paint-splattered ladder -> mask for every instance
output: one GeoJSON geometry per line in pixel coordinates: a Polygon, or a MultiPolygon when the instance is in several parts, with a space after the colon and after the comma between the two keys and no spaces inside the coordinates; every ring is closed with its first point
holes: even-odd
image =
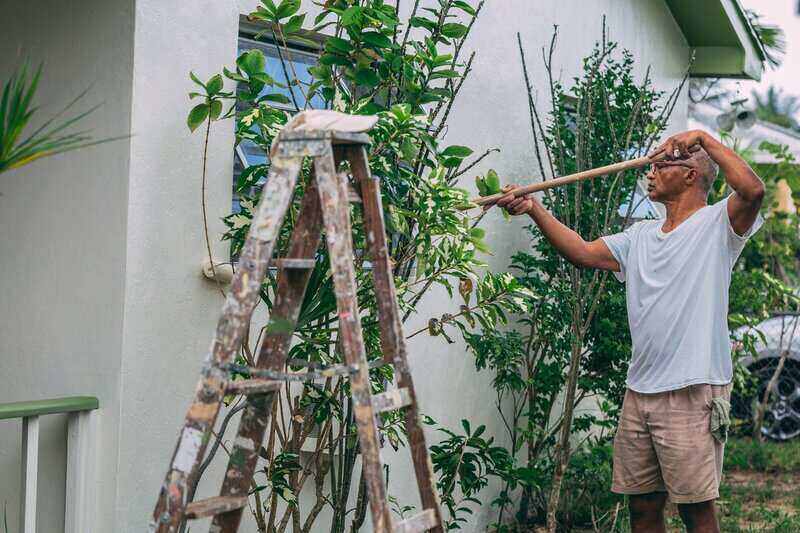
{"type": "Polygon", "coordinates": [[[442,532],[442,519],[432,468],[420,421],[397,304],[385,232],[379,183],[370,173],[365,148],[370,139],[363,133],[375,124],[374,117],[350,116],[329,111],[311,111],[298,114],[279,136],[270,153],[270,170],[204,368],[156,505],[151,530],[161,533],[177,532],[183,520],[213,516],[210,532],[227,533],[238,531],[275,395],[290,375],[283,373],[293,329],[296,325],[324,227],[330,259],[339,319],[339,341],[347,364],[329,368],[312,368],[301,376],[349,375],[373,530],[380,533],[442,532]],[[357,303],[349,201],[362,202],[378,308],[383,364],[394,364],[398,388],[373,396],[357,303]],[[391,520],[380,456],[376,413],[402,408],[422,504],[422,512],[398,523],[391,520]],[[273,325],[260,347],[256,368],[245,368],[232,364],[255,308],[285,213],[289,207],[304,157],[313,157],[314,166],[290,240],[288,257],[277,261],[277,290],[270,321],[273,325]],[[248,395],[219,497],[187,503],[187,488],[196,481],[198,469],[225,394],[248,395]],[[337,169],[340,162],[348,160],[355,185],[360,189],[360,196],[337,169]],[[231,371],[249,374],[250,380],[230,380],[231,371]]]}

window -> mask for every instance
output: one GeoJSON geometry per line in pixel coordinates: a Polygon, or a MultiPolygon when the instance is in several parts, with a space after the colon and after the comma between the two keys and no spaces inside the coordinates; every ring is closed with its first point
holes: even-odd
{"type": "MultiPolygon", "coordinates": [[[[264,32],[264,28],[243,25],[238,41],[238,55],[248,50],[257,49],[262,51],[266,59],[265,73],[272,77],[277,83],[289,86],[286,73],[291,80],[296,76],[301,83],[309,84],[313,80],[309,68],[316,65],[318,58],[318,52],[307,46],[294,45],[289,42],[288,53],[281,47],[259,35],[264,32]]],[[[232,213],[237,213],[241,210],[239,197],[236,188],[236,182],[243,169],[254,164],[264,164],[267,160],[267,154],[252,142],[245,140],[236,147],[234,157],[233,178],[232,213]]],[[[305,89],[294,85],[286,88],[271,87],[265,91],[282,93],[293,102],[288,104],[272,103],[274,107],[282,108],[289,112],[296,112],[295,101],[300,109],[306,108],[305,89]]],[[[325,103],[320,95],[314,95],[308,103],[308,108],[325,108],[325,103]]],[[[262,180],[258,186],[264,185],[262,180]]]]}

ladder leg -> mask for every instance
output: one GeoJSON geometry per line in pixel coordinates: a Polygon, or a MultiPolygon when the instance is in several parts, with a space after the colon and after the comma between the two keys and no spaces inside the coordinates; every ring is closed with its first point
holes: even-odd
{"type": "MultiPolygon", "coordinates": [[[[278,270],[276,296],[270,319],[270,326],[280,325],[267,334],[260,348],[256,367],[278,371],[282,370],[286,360],[292,334],[296,325],[312,269],[284,269],[278,270]]],[[[248,495],[257,462],[276,392],[269,392],[262,395],[248,396],[248,404],[242,415],[220,494],[226,496],[248,495]]],[[[316,182],[312,175],[304,195],[296,225],[293,230],[287,257],[313,259],[319,246],[322,220],[316,182]]],[[[242,517],[243,508],[215,516],[210,531],[216,533],[236,533],[242,517]]]]}
{"type": "Polygon", "coordinates": [[[354,178],[360,183],[363,203],[368,248],[372,265],[380,325],[381,345],[385,360],[394,364],[398,380],[398,388],[405,388],[411,403],[404,409],[406,428],[419,491],[423,509],[431,509],[434,513],[438,526],[430,530],[438,533],[443,531],[439,497],[436,489],[434,473],[427,447],[423,429],[419,419],[419,411],[411,373],[407,359],[407,351],[398,308],[392,269],[387,244],[379,180],[371,176],[364,146],[350,146],[347,152],[354,178]]]}
{"type": "Polygon", "coordinates": [[[372,405],[369,374],[357,302],[351,228],[346,183],[337,176],[332,147],[328,153],[315,158],[317,179],[336,295],[339,318],[339,337],[347,363],[358,366],[359,370],[351,377],[351,391],[358,431],[362,457],[362,467],[365,477],[373,524],[373,531],[377,533],[387,533],[391,531],[391,518],[379,454],[378,433],[372,405]]]}
{"type": "Polygon", "coordinates": [[[252,312],[258,302],[262,282],[285,214],[292,196],[301,165],[301,157],[274,157],[268,178],[228,295],[196,391],[194,399],[190,407],[155,508],[151,530],[161,533],[172,533],[178,530],[185,511],[187,486],[192,482],[207,445],[207,438],[219,412],[228,373],[218,367],[230,361],[238,350],[249,323],[252,312]]]}

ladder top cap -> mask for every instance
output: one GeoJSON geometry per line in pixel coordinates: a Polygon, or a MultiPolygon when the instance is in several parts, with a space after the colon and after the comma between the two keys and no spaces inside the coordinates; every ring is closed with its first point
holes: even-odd
{"type": "Polygon", "coordinates": [[[335,145],[363,145],[372,143],[369,136],[363,133],[356,133],[335,131],[319,130],[298,130],[294,131],[285,131],[280,134],[280,142],[305,141],[310,141],[329,140],[335,145]]]}
{"type": "Polygon", "coordinates": [[[284,131],[327,131],[345,133],[360,133],[370,130],[378,122],[378,117],[373,115],[352,115],[330,110],[308,110],[299,113],[292,118],[284,127],[284,131]]]}
{"type": "Polygon", "coordinates": [[[352,115],[330,110],[307,110],[297,114],[284,127],[280,135],[281,141],[300,140],[330,140],[335,144],[369,144],[369,137],[362,133],[371,129],[378,122],[378,117],[371,115],[352,115]]]}

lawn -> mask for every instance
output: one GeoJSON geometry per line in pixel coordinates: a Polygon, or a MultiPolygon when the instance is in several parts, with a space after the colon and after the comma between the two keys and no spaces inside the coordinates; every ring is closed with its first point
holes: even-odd
{"type": "MultiPolygon", "coordinates": [[[[800,533],[800,438],[787,443],[768,442],[760,445],[748,438],[737,438],[729,441],[726,448],[725,471],[718,501],[721,532],[727,533],[800,533]]],[[[671,507],[668,521],[670,533],[685,532],[675,509],[671,507]]]]}

